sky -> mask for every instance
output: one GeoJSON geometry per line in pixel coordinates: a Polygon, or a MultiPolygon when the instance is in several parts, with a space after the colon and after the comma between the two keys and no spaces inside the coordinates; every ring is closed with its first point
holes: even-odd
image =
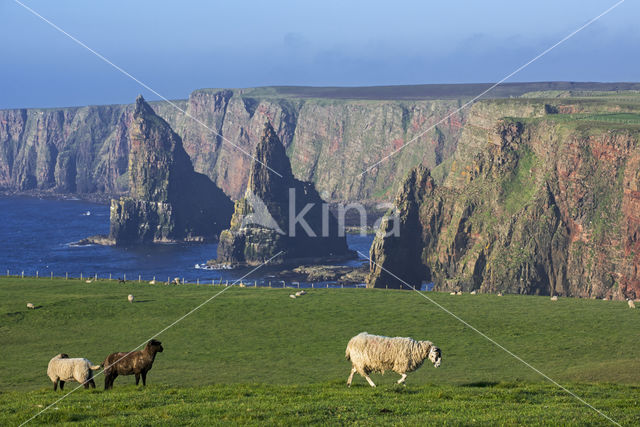
{"type": "MultiPolygon", "coordinates": [[[[184,99],[197,88],[233,88],[278,85],[347,86],[497,82],[616,3],[619,0],[460,1],[332,1],[141,1],[19,0],[168,99],[184,99]]],[[[151,101],[159,98],[11,0],[0,0],[0,108],[49,107],[133,102],[139,92],[151,101]]],[[[507,81],[640,81],[640,25],[640,1],[627,1],[529,66],[507,81]]]]}

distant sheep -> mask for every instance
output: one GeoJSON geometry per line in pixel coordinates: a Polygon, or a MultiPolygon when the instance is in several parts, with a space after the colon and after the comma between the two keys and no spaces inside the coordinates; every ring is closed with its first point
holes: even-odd
{"type": "Polygon", "coordinates": [[[551,297],[551,301],[558,301],[558,297],[559,296],[555,295],[551,297]]]}
{"type": "Polygon", "coordinates": [[[628,302],[629,309],[630,308],[635,309],[635,305],[633,300],[629,299],[628,302]]]}
{"type": "Polygon", "coordinates": [[[26,305],[28,309],[35,309],[35,307],[33,303],[27,303],[27,305],[26,305]]]}
{"type": "Polygon", "coordinates": [[[147,372],[151,369],[157,353],[164,351],[160,341],[152,339],[147,344],[143,350],[139,351],[113,353],[108,356],[103,363],[105,378],[105,390],[113,388],[114,379],[119,375],[135,375],[137,386],[139,383],[140,377],[142,377],[143,386],[146,386],[146,378],[147,372]]]}
{"type": "Polygon", "coordinates": [[[380,372],[384,374],[385,370],[391,370],[401,375],[398,384],[404,384],[408,372],[414,371],[420,367],[427,358],[433,363],[436,368],[441,365],[441,350],[429,341],[417,341],[411,338],[397,337],[392,338],[384,336],[374,335],[363,332],[351,338],[347,346],[345,356],[352,364],[352,369],[346,385],[350,387],[354,374],[357,372],[368,381],[371,387],[376,387],[369,376],[370,372],[380,372]]]}
{"type": "Polygon", "coordinates": [[[306,295],[307,293],[306,291],[302,290],[297,292],[296,291],[295,296],[299,296],[306,295]]]}
{"type": "Polygon", "coordinates": [[[131,294],[129,294],[127,298],[130,303],[133,303],[134,301],[134,296],[131,294]]]}
{"type": "Polygon", "coordinates": [[[156,284],[156,280],[154,279],[150,281],[149,280],[149,284],[154,285],[156,284]]]}
{"type": "Polygon", "coordinates": [[[477,291],[475,290],[474,290],[470,292],[470,295],[476,295],[477,291]]]}
{"type": "Polygon", "coordinates": [[[58,382],[62,391],[66,381],[76,381],[82,385],[87,389],[90,387],[95,388],[95,383],[93,379],[93,371],[102,368],[98,365],[94,365],[88,360],[84,358],[69,358],[67,354],[59,354],[51,359],[48,365],[47,374],[53,384],[54,391],[57,391],[58,382]]]}
{"type": "Polygon", "coordinates": [[[289,297],[293,299],[296,299],[296,295],[292,294],[290,294],[289,297]]]}
{"type": "Polygon", "coordinates": [[[177,277],[173,279],[173,283],[177,285],[181,284],[180,283],[180,279],[177,277]]]}

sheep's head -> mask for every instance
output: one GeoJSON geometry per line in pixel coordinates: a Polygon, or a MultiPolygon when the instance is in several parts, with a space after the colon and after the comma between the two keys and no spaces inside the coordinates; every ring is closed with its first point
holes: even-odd
{"type": "Polygon", "coordinates": [[[163,352],[163,348],[160,341],[153,339],[148,342],[147,347],[150,350],[156,352],[163,352]]]}
{"type": "Polygon", "coordinates": [[[438,347],[434,346],[431,346],[428,356],[429,360],[433,363],[434,367],[437,368],[440,366],[442,358],[441,357],[441,351],[438,347]]]}

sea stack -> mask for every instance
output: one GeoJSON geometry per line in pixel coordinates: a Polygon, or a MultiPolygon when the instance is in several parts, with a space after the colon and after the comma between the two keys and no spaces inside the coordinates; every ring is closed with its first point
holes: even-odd
{"type": "Polygon", "coordinates": [[[219,233],[229,222],[233,209],[233,202],[205,175],[195,172],[190,159],[183,147],[182,140],[171,128],[145,101],[142,96],[138,96],[129,131],[130,142],[129,161],[129,196],[111,201],[110,220],[110,238],[117,245],[122,246],[160,242],[199,241],[215,241],[219,233]]]}
{"type": "Polygon", "coordinates": [[[217,262],[238,265],[257,265],[271,259],[272,264],[314,263],[351,258],[355,256],[354,252],[348,249],[344,233],[339,232],[338,222],[318,193],[313,184],[295,179],[285,149],[271,125],[267,123],[256,148],[244,197],[235,203],[235,209],[229,229],[223,231],[220,236],[217,262]]]}

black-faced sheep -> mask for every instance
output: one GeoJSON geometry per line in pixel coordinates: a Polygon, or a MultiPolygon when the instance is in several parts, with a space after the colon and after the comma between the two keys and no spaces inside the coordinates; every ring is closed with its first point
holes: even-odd
{"type": "Polygon", "coordinates": [[[346,385],[350,386],[354,375],[357,371],[372,387],[376,387],[368,374],[372,372],[380,372],[384,374],[385,370],[391,370],[401,375],[398,384],[403,384],[409,372],[414,371],[420,367],[427,358],[433,363],[436,368],[441,365],[441,350],[429,341],[417,341],[411,338],[397,337],[392,338],[384,336],[373,335],[363,332],[351,338],[347,346],[345,357],[352,362],[352,369],[346,385]]]}
{"type": "Polygon", "coordinates": [[[48,365],[47,374],[53,383],[54,391],[57,390],[58,382],[62,391],[66,381],[76,381],[84,386],[85,390],[90,387],[95,388],[95,383],[93,379],[93,371],[100,369],[100,365],[94,365],[88,360],[84,358],[71,358],[66,354],[59,354],[50,360],[48,365]]]}
{"type": "Polygon", "coordinates": [[[147,343],[144,349],[140,351],[111,353],[104,361],[105,386],[105,390],[112,388],[115,378],[119,375],[135,375],[137,386],[139,383],[140,377],[142,377],[143,386],[146,386],[146,378],[147,372],[151,369],[157,353],[164,351],[160,341],[153,339],[147,343]]]}

